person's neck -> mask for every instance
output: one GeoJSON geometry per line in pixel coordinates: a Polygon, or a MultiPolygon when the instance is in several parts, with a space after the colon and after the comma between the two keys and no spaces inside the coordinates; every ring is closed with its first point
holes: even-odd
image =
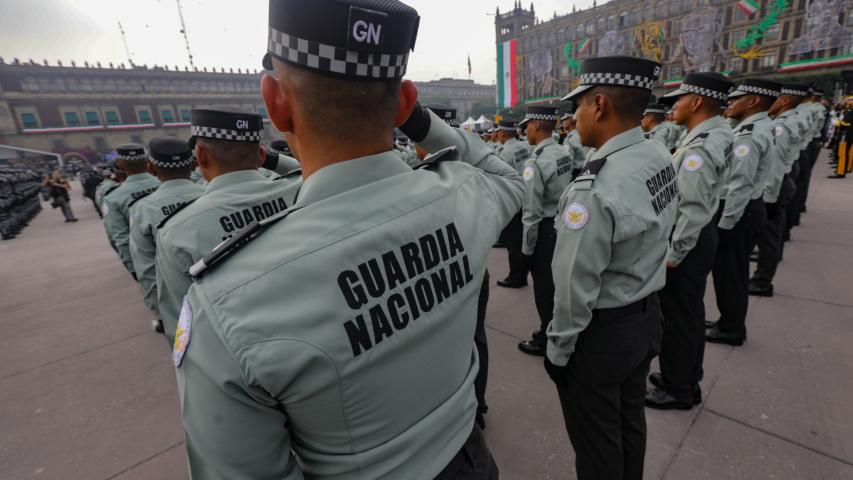
{"type": "Polygon", "coordinates": [[[302,138],[292,137],[295,149],[299,152],[299,160],[303,179],[307,179],[315,172],[327,166],[354,159],[382,153],[391,150],[393,146],[393,140],[390,135],[371,138],[369,135],[354,135],[345,138],[344,141],[334,141],[328,138],[302,138]]]}
{"type": "Polygon", "coordinates": [[[756,114],[768,111],[765,109],[756,108],[754,109],[750,109],[745,112],[741,117],[736,119],[739,123],[740,123],[756,114]]]}
{"type": "Polygon", "coordinates": [[[719,116],[705,112],[698,112],[692,116],[684,123],[688,129],[688,131],[692,131],[696,127],[705,121],[714,117],[719,116]]]}
{"type": "Polygon", "coordinates": [[[544,141],[551,138],[551,133],[545,134],[544,133],[531,138],[534,142],[533,145],[535,146],[540,144],[544,141]]]}
{"type": "Polygon", "coordinates": [[[646,131],[650,131],[655,130],[653,129],[662,123],[663,122],[659,122],[652,120],[650,123],[649,129],[646,131]]]}
{"type": "Polygon", "coordinates": [[[128,177],[145,173],[147,173],[146,170],[139,170],[141,171],[129,172],[126,173],[127,177],[128,177]]]}
{"type": "Polygon", "coordinates": [[[159,175],[157,176],[158,180],[162,183],[173,180],[187,180],[191,179],[189,174],[184,174],[186,175],[159,175]]]}

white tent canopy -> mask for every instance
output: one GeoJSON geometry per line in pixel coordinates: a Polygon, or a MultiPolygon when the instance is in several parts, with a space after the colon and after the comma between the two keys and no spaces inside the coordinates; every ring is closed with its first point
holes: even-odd
{"type": "Polygon", "coordinates": [[[483,115],[482,115],[476,120],[475,124],[479,129],[484,130],[493,127],[493,122],[492,122],[483,115]]]}
{"type": "Polygon", "coordinates": [[[469,116],[461,125],[460,123],[460,128],[470,131],[474,129],[476,125],[476,121],[471,117],[469,116]]]}

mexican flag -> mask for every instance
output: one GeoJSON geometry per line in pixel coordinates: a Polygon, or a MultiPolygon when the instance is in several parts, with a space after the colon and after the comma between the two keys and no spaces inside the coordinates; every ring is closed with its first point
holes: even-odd
{"type": "Polygon", "coordinates": [[[579,54],[583,53],[588,50],[591,43],[590,38],[585,38],[578,43],[578,54],[579,54]]]}
{"type": "Polygon", "coordinates": [[[746,14],[746,15],[751,16],[757,12],[760,8],[759,2],[755,0],[739,0],[736,6],[738,8],[746,14]]]}
{"type": "Polygon", "coordinates": [[[516,74],[516,40],[511,40],[497,44],[497,106],[500,108],[510,108],[516,105],[518,101],[516,74]]]}

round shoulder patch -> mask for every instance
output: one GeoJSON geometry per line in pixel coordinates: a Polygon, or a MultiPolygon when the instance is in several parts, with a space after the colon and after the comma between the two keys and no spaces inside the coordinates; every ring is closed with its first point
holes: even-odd
{"type": "Polygon", "coordinates": [[[689,155],[684,159],[682,163],[683,169],[693,172],[699,170],[703,165],[704,161],[701,155],[695,153],[689,155]]]}
{"type": "Polygon", "coordinates": [[[185,295],[183,302],[175,335],[175,339],[173,347],[172,357],[173,363],[175,367],[180,367],[190,341],[190,335],[192,324],[192,308],[186,296],[185,295]]]}
{"type": "Polygon", "coordinates": [[[578,202],[572,202],[566,206],[563,216],[563,221],[566,227],[572,230],[579,230],[586,226],[589,220],[589,212],[586,206],[578,202]]]}
{"type": "Polygon", "coordinates": [[[533,179],[534,175],[534,170],[533,166],[529,165],[528,165],[524,168],[523,173],[523,180],[525,181],[529,181],[533,179]]]}
{"type": "Polygon", "coordinates": [[[739,158],[743,158],[750,154],[751,149],[748,144],[738,144],[734,149],[734,153],[735,157],[739,158]]]}
{"type": "Polygon", "coordinates": [[[784,131],[783,127],[781,125],[777,125],[774,130],[776,138],[782,135],[784,131]]]}

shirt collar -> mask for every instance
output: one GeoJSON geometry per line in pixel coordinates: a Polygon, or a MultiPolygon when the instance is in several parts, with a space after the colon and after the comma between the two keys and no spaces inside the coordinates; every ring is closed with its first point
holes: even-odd
{"type": "Polygon", "coordinates": [[[187,179],[170,179],[162,182],[158,190],[166,190],[175,189],[183,187],[187,185],[191,185],[194,183],[187,179]]]}
{"type": "Polygon", "coordinates": [[[638,143],[643,142],[645,138],[641,127],[638,126],[623,132],[609,139],[594,153],[590,159],[590,161],[606,157],[617,151],[638,143]]]}
{"type": "Polygon", "coordinates": [[[543,148],[549,145],[554,144],[556,143],[553,137],[550,136],[540,142],[535,146],[534,150],[539,151],[543,148]]]}
{"type": "Polygon", "coordinates": [[[391,151],[349,160],[329,165],[317,170],[304,181],[300,189],[296,205],[311,204],[350,190],[387,178],[412,171],[410,167],[399,160],[398,156],[391,151]]]}
{"type": "Polygon", "coordinates": [[[230,186],[250,181],[268,180],[258,170],[253,169],[251,170],[243,170],[232,172],[218,176],[209,182],[205,191],[205,194],[230,186]]]}
{"type": "Polygon", "coordinates": [[[739,127],[755,123],[759,121],[768,117],[766,110],[761,112],[758,112],[746,118],[740,122],[737,126],[739,127]]]}
{"type": "Polygon", "coordinates": [[[153,178],[153,176],[146,172],[143,173],[135,174],[127,176],[124,183],[133,183],[137,182],[144,181],[150,178],[153,178]]]}
{"type": "Polygon", "coordinates": [[[689,131],[681,145],[686,145],[699,135],[710,130],[724,126],[725,126],[725,122],[721,116],[717,115],[703,121],[693,129],[689,131]]]}

